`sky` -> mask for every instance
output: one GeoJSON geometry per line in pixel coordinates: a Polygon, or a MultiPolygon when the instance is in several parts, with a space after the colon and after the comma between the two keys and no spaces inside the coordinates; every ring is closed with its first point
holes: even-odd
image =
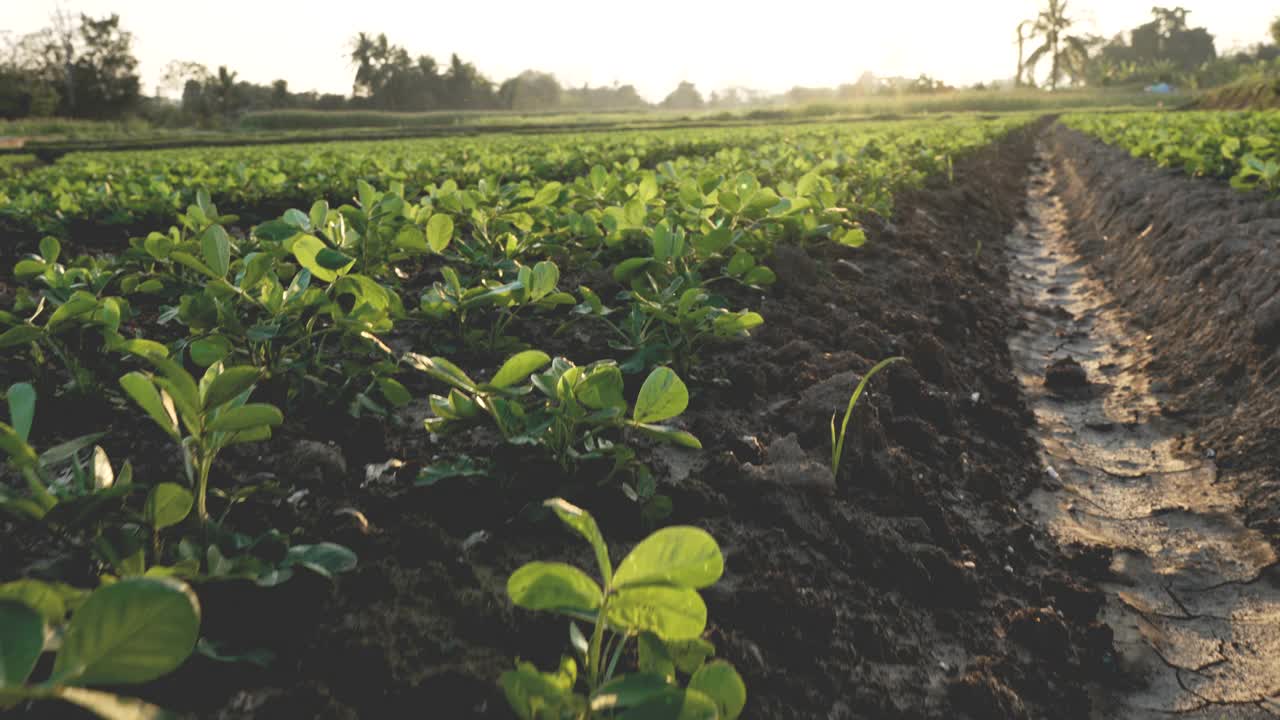
{"type": "MultiPolygon", "coordinates": [[[[49,16],[58,7],[95,16],[118,13],[125,28],[133,33],[145,91],[153,93],[169,60],[196,61],[213,69],[225,64],[245,80],[264,84],[283,77],[294,92],[309,90],[350,94],[353,71],[347,57],[351,38],[359,31],[382,33],[415,56],[428,53],[444,64],[455,51],[496,83],[530,68],[554,73],[565,86],[632,84],[649,100],[660,100],[683,79],[693,82],[704,92],[737,85],[778,93],[794,86],[831,86],[854,81],[866,70],[882,76],[927,74],[956,86],[1012,77],[1016,67],[1015,27],[1020,20],[1033,17],[1042,3],[1036,0],[984,0],[978,4],[947,0],[793,0],[789,2],[702,0],[542,0],[473,0],[469,2],[286,0],[221,0],[212,3],[175,0],[0,0],[0,30],[19,35],[47,26],[49,16]]],[[[1264,0],[1175,0],[1190,11],[1189,22],[1213,32],[1220,52],[1266,40],[1268,26],[1280,8],[1264,0]]],[[[1148,21],[1154,0],[1068,0],[1068,14],[1079,22],[1077,31],[1110,36],[1148,21]]]]}

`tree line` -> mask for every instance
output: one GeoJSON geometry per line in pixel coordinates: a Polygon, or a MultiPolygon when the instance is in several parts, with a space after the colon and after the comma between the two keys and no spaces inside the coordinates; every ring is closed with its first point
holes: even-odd
{"type": "MultiPolygon", "coordinates": [[[[266,85],[247,82],[226,65],[213,70],[194,62],[175,61],[166,66],[160,89],[181,93],[178,104],[143,94],[131,34],[123,28],[118,14],[97,18],[57,11],[45,29],[6,41],[0,52],[0,118],[56,116],[107,119],[138,114],[161,124],[219,125],[247,111],[278,109],[421,111],[511,110],[520,111],[577,110],[628,110],[652,107],[632,85],[568,87],[548,73],[529,70],[498,84],[455,54],[443,65],[429,55],[414,56],[382,35],[361,32],[353,37],[346,53],[354,74],[351,95],[292,91],[283,78],[266,85]]],[[[1100,86],[1166,82],[1201,88],[1223,84],[1280,59],[1280,18],[1269,28],[1275,41],[1221,57],[1207,29],[1189,26],[1187,9],[1154,7],[1151,21],[1109,39],[1073,32],[1077,24],[1067,11],[1067,0],[1047,0],[1043,11],[1017,25],[1018,63],[1013,85],[1056,89],[1064,85],[1100,86]]],[[[729,88],[704,96],[692,83],[682,82],[655,106],[672,110],[732,109],[778,102],[797,104],[845,100],[877,94],[927,94],[954,90],[934,78],[877,78],[868,73],[856,82],[833,88],[795,88],[777,97],[744,88],[729,88]]]]}
{"type": "Polygon", "coordinates": [[[1273,41],[1225,56],[1219,56],[1213,36],[1206,28],[1190,26],[1188,19],[1189,11],[1182,7],[1152,7],[1152,20],[1108,39],[1097,35],[1071,33],[1077,23],[1068,13],[1066,0],[1046,0],[1045,8],[1034,18],[1022,21],[1016,27],[1018,58],[1015,86],[1036,86],[1039,82],[1053,91],[1063,84],[1099,86],[1169,83],[1194,88],[1225,84],[1280,58],[1280,17],[1268,27],[1273,41]],[[1027,55],[1028,43],[1037,44],[1027,55]]]}

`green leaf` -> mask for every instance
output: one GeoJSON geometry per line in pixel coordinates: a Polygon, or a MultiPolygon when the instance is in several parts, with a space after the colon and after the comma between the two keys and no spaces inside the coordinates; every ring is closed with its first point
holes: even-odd
{"type": "MultiPolygon", "coordinates": [[[[354,263],[353,259],[345,265],[334,268],[327,267],[318,260],[318,256],[323,252],[330,249],[323,241],[312,235],[300,235],[292,239],[292,253],[301,265],[309,271],[314,277],[327,282],[332,282],[340,275],[349,270],[354,263]]],[[[330,254],[326,254],[326,260],[337,260],[330,254]]]]}
{"type": "MultiPolygon", "coordinates": [[[[68,610],[65,598],[53,585],[34,579],[21,579],[0,585],[0,601],[10,601],[20,603],[37,611],[48,625],[57,625],[62,623],[68,610]]],[[[4,622],[0,622],[0,633],[3,633],[4,622]]],[[[0,676],[4,672],[0,670],[0,676]]]]}
{"type": "Polygon", "coordinates": [[[45,270],[49,269],[49,265],[40,260],[33,260],[28,258],[27,260],[18,260],[18,263],[13,266],[13,277],[25,282],[32,278],[38,277],[38,275],[44,274],[45,270]]]}
{"type": "Polygon", "coordinates": [[[223,277],[199,259],[189,253],[174,250],[170,255],[170,259],[182,265],[192,269],[213,279],[222,279],[223,277]]]}
{"type": "Polygon", "coordinates": [[[864,245],[867,239],[865,231],[860,228],[854,228],[843,234],[839,239],[839,243],[843,245],[856,248],[864,245]]]}
{"type": "Polygon", "coordinates": [[[690,674],[696,671],[707,659],[715,654],[715,647],[709,642],[701,638],[692,638],[684,640],[669,641],[665,643],[677,668],[683,673],[690,674]]]}
{"type": "Polygon", "coordinates": [[[153,487],[147,497],[143,512],[148,523],[157,531],[177,524],[187,517],[192,508],[194,500],[192,493],[185,488],[174,483],[160,483],[153,487]]]}
{"type": "Polygon", "coordinates": [[[318,200],[311,206],[308,216],[309,223],[311,228],[321,232],[325,227],[329,210],[329,206],[327,202],[323,200],[318,200]]]}
{"type": "Polygon", "coordinates": [[[654,262],[652,258],[646,257],[638,257],[625,259],[613,268],[612,275],[615,280],[620,283],[624,283],[630,280],[634,276],[645,270],[650,264],[654,262]]]}
{"type": "Polygon", "coordinates": [[[430,486],[442,480],[463,477],[487,477],[490,471],[487,465],[477,461],[473,458],[464,455],[451,460],[432,463],[421,470],[414,481],[416,486],[430,486]]]}
{"type": "Polygon", "coordinates": [[[527,288],[531,299],[535,301],[542,298],[555,291],[559,276],[559,270],[557,264],[547,261],[540,261],[533,267],[527,288]]]}
{"type": "Polygon", "coordinates": [[[610,364],[597,366],[589,371],[586,376],[574,389],[574,395],[579,402],[586,407],[595,410],[616,409],[625,413],[626,401],[623,396],[624,382],[621,370],[616,366],[610,364]]]}
{"type": "Polygon", "coordinates": [[[637,638],[637,648],[638,666],[641,672],[655,674],[670,680],[674,678],[676,668],[675,663],[667,646],[658,636],[650,632],[641,632],[637,638]]]}
{"type": "Polygon", "coordinates": [[[154,380],[158,386],[168,391],[174,402],[185,416],[190,415],[187,420],[192,422],[200,407],[200,393],[196,382],[179,363],[173,360],[155,355],[147,354],[146,359],[159,369],[163,377],[154,380]]]}
{"type": "Polygon", "coordinates": [[[639,543],[622,561],[614,578],[614,587],[621,588],[633,585],[667,584],[695,588],[706,587],[718,580],[724,569],[723,556],[714,538],[704,530],[690,526],[673,526],[656,531],[639,543]]]}
{"type": "Polygon", "coordinates": [[[612,564],[608,552],[608,548],[594,519],[588,512],[560,498],[545,500],[544,505],[551,508],[560,519],[564,523],[584,537],[590,544],[595,554],[599,570],[605,585],[609,586],[612,582],[613,576],[612,564]]]}
{"type": "Polygon", "coordinates": [[[168,348],[159,342],[139,338],[135,338],[126,341],[112,349],[122,352],[130,353],[141,356],[151,356],[167,358],[169,354],[168,348]]]}
{"type": "MultiPolygon", "coordinates": [[[[707,613],[705,604],[696,590],[685,587],[676,587],[661,585],[622,587],[610,601],[607,611],[609,622],[616,627],[632,632],[650,631],[664,639],[685,639],[699,636],[705,630],[707,613]]],[[[620,566],[619,575],[624,567],[620,566]]]]}
{"type": "Polygon", "coordinates": [[[748,271],[742,276],[741,281],[749,285],[760,286],[766,286],[774,284],[777,278],[775,273],[770,268],[763,266],[756,266],[748,271]]]}
{"type": "Polygon", "coordinates": [[[744,251],[738,251],[730,260],[726,267],[726,271],[729,275],[737,277],[742,275],[755,266],[756,262],[755,258],[751,253],[744,251]]]}
{"type": "Polygon", "coordinates": [[[428,357],[414,353],[409,353],[404,357],[412,366],[458,389],[475,393],[478,389],[478,385],[457,366],[443,357],[428,357]]]}
{"type": "Polygon", "coordinates": [[[206,410],[217,408],[234,399],[253,386],[260,377],[260,372],[257,368],[250,366],[234,366],[225,369],[212,380],[204,390],[203,395],[202,407],[206,410]]]}
{"type": "Polygon", "coordinates": [[[550,357],[546,353],[536,350],[526,350],[507,359],[488,384],[492,388],[504,389],[525,381],[530,375],[550,363],[550,357]]]}
{"type": "Polygon", "coordinates": [[[158,233],[151,233],[144,242],[144,250],[155,259],[164,260],[168,258],[174,247],[174,243],[172,239],[165,235],[158,233]]]}
{"type": "Polygon", "coordinates": [[[647,423],[668,419],[678,415],[686,409],[688,404],[688,394],[687,387],[674,371],[665,367],[658,367],[653,370],[644,383],[637,398],[633,412],[633,417],[636,422],[647,423]]]}
{"type": "Polygon", "coordinates": [[[219,225],[212,225],[201,235],[201,242],[202,252],[205,264],[220,278],[225,276],[230,266],[230,240],[225,230],[219,225]]]}
{"type": "Polygon", "coordinates": [[[403,407],[413,400],[410,392],[404,385],[394,378],[386,377],[379,377],[376,381],[383,397],[395,407],[403,407]]]}
{"type": "Polygon", "coordinates": [[[43,261],[31,259],[24,259],[15,264],[13,271],[14,277],[20,281],[29,280],[42,274],[48,269],[48,265],[43,261]]]}
{"type": "Polygon", "coordinates": [[[207,429],[214,432],[234,432],[243,431],[265,426],[272,427],[280,425],[283,421],[283,417],[279,409],[272,405],[263,403],[250,403],[242,406],[226,408],[220,411],[216,417],[208,424],[207,429]]]}
{"type": "Polygon", "coordinates": [[[543,720],[550,718],[578,717],[582,713],[577,711],[582,702],[572,694],[573,682],[563,674],[540,673],[531,663],[519,663],[516,670],[503,672],[499,681],[508,702],[516,716],[522,720],[543,720]]]}
{"type": "Polygon", "coordinates": [[[422,229],[414,225],[406,225],[400,229],[396,236],[395,241],[396,247],[406,250],[422,253],[428,252],[429,247],[422,229]]]}
{"type": "Polygon", "coordinates": [[[13,463],[20,467],[37,465],[38,457],[34,449],[22,439],[15,429],[4,423],[0,423],[0,449],[5,452],[13,463]]]}
{"type": "Polygon", "coordinates": [[[718,660],[699,668],[689,680],[688,689],[700,692],[710,698],[717,706],[719,713],[718,717],[724,720],[735,720],[741,713],[746,703],[746,688],[741,678],[730,663],[718,660]]]}
{"type": "Polygon", "coordinates": [[[81,451],[92,446],[107,433],[93,433],[91,434],[77,437],[54,446],[45,450],[39,457],[39,464],[46,468],[53,467],[69,460],[81,451]]]}
{"type": "Polygon", "coordinates": [[[699,254],[704,257],[710,256],[721,252],[732,243],[732,230],[727,226],[722,226],[696,238],[693,243],[699,254]]]}
{"type": "Polygon", "coordinates": [[[46,236],[39,241],[39,250],[42,257],[48,264],[56,263],[60,256],[61,246],[59,241],[55,238],[50,236],[46,236]]]}
{"type": "Polygon", "coordinates": [[[39,612],[25,604],[9,599],[0,599],[0,688],[20,687],[24,685],[43,651],[45,628],[44,620],[39,612]]]}
{"type": "Polygon", "coordinates": [[[332,579],[335,575],[354,569],[358,561],[357,556],[350,550],[344,546],[329,542],[323,542],[312,545],[297,545],[289,548],[284,564],[304,567],[324,577],[332,579]]]}
{"type": "Polygon", "coordinates": [[[669,692],[673,689],[664,676],[658,674],[642,673],[635,673],[615,678],[601,686],[591,696],[591,708],[593,712],[599,712],[623,709],[639,705],[658,695],[669,692]]]}
{"type": "Polygon", "coordinates": [[[232,344],[225,336],[215,335],[194,341],[190,344],[189,349],[192,361],[202,367],[207,367],[226,358],[231,353],[232,344]]]}
{"type": "Polygon", "coordinates": [[[128,578],[95,590],[73,616],[54,664],[53,679],[57,682],[79,685],[145,683],[176,669],[191,653],[197,639],[200,623],[199,603],[189,587],[174,580],[155,578],[128,578]]]}
{"type": "Polygon", "coordinates": [[[426,227],[427,241],[432,251],[438,254],[443,252],[451,242],[454,230],[454,223],[451,216],[437,213],[432,215],[428,221],[426,227]]]}
{"type": "Polygon", "coordinates": [[[24,383],[16,383],[9,388],[7,398],[10,420],[13,428],[23,442],[28,441],[34,418],[36,399],[36,393],[32,385],[24,383]]]}
{"type": "Polygon", "coordinates": [[[25,324],[12,327],[0,334],[0,348],[6,348],[21,345],[29,344],[39,339],[43,334],[40,328],[25,324]]]}
{"type": "Polygon", "coordinates": [[[349,267],[354,264],[355,259],[337,250],[326,247],[316,254],[315,261],[319,266],[328,270],[338,271],[349,267]]]}
{"type": "Polygon", "coordinates": [[[591,611],[599,607],[602,601],[602,591],[595,581],[577,568],[563,563],[533,562],[521,567],[510,576],[507,585],[507,591],[514,604],[531,610],[570,611],[591,611]]]}
{"type": "Polygon", "coordinates": [[[51,330],[65,321],[81,316],[94,310],[98,307],[99,303],[97,298],[91,294],[83,291],[75,291],[67,301],[57,308],[46,323],[45,330],[51,330]]]}
{"type": "Polygon", "coordinates": [[[143,374],[135,371],[121,377],[119,383],[126,392],[144,411],[155,422],[167,433],[176,438],[179,430],[177,419],[164,404],[160,392],[150,378],[143,374]]]}
{"type": "Polygon", "coordinates": [[[549,205],[558,198],[562,187],[561,183],[557,182],[550,182],[543,186],[535,195],[536,196],[525,205],[529,207],[541,207],[549,205]]]}
{"type": "Polygon", "coordinates": [[[699,439],[690,433],[663,425],[643,423],[634,423],[632,426],[654,439],[692,449],[702,449],[702,445],[699,439]]]}
{"type": "Polygon", "coordinates": [[[668,691],[655,696],[646,702],[624,712],[618,716],[618,720],[717,720],[717,709],[715,703],[697,691],[685,690],[672,686],[668,691]]]}

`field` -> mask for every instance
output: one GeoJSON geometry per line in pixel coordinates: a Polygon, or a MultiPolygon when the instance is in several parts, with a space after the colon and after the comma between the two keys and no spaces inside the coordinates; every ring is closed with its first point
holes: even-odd
{"type": "Polygon", "coordinates": [[[901,106],[913,118],[690,119],[679,127],[544,127],[466,136],[67,153],[47,164],[25,155],[0,166],[0,379],[7,405],[0,435],[0,702],[20,716],[129,717],[161,707],[198,717],[1057,718],[1276,713],[1280,675],[1274,666],[1280,496],[1274,435],[1280,420],[1280,268],[1275,268],[1280,112],[1076,111],[1058,118],[1015,103],[969,114],[945,105],[901,106]]]}

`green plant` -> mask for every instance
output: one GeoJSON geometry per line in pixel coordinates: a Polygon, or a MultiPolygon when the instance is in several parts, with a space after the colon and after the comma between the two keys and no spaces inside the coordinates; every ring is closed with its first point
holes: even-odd
{"type": "Polygon", "coordinates": [[[195,647],[200,625],[200,606],[192,590],[179,580],[155,578],[131,578],[105,585],[88,594],[63,586],[26,579],[0,586],[0,709],[12,708],[22,702],[55,699],[76,704],[110,720],[162,717],[162,711],[149,703],[89,687],[143,684],[162,676],[181,666],[195,647]],[[49,678],[35,684],[29,681],[40,658],[46,651],[56,651],[49,678]]]}
{"type": "Polygon", "coordinates": [[[36,408],[36,392],[29,383],[16,383],[7,390],[10,424],[0,423],[0,447],[9,458],[10,464],[24,477],[28,495],[20,496],[0,485],[0,508],[15,517],[38,521],[65,529],[94,527],[118,511],[125,498],[134,491],[132,465],[126,461],[118,473],[114,470],[106,452],[95,444],[104,434],[98,433],[77,437],[39,453],[28,443],[36,408]],[[82,459],[81,454],[92,447],[89,460],[82,459]],[[60,473],[65,479],[57,481],[60,473]]]}
{"type": "Polygon", "coordinates": [[[198,383],[183,367],[173,360],[157,355],[143,355],[160,371],[159,375],[134,371],[120,377],[120,384],[126,392],[162,430],[182,446],[189,485],[195,488],[197,515],[202,525],[209,520],[206,500],[209,477],[215,459],[223,448],[235,443],[263,441],[271,437],[271,428],[282,423],[282,413],[270,404],[246,402],[261,374],[256,368],[244,366],[224,368],[220,362],[211,364],[198,383]]]}
{"type": "Polygon", "coordinates": [[[686,526],[665,527],[644,539],[622,560],[614,573],[607,546],[591,514],[559,498],[545,502],[566,525],[586,539],[594,552],[601,583],[572,565],[554,562],[531,562],[518,569],[508,578],[507,591],[514,604],[530,610],[555,612],[593,624],[589,639],[570,622],[570,640],[576,655],[562,657],[558,672],[543,673],[530,663],[518,662],[516,668],[501,675],[501,684],[512,709],[524,720],[605,718],[735,719],[746,705],[746,687],[730,663],[709,659],[715,649],[700,637],[706,627],[707,609],[698,591],[716,582],[724,571],[723,557],[714,539],[702,529],[686,526]],[[622,674],[618,665],[630,640],[637,641],[637,672],[622,674]],[[679,676],[689,677],[682,688],[679,676]]]}
{"type": "Polygon", "coordinates": [[[456,320],[459,337],[466,343],[480,345],[492,350],[500,346],[508,328],[522,310],[529,309],[545,310],[574,303],[573,295],[556,290],[560,274],[557,264],[549,261],[541,261],[532,266],[512,264],[515,279],[508,282],[485,280],[473,287],[465,289],[456,270],[447,266],[442,269],[443,283],[438,281],[421,296],[419,308],[424,314],[436,320],[452,317],[456,320]],[[492,310],[495,314],[487,330],[468,331],[476,312],[492,310]]]}
{"type": "Polygon", "coordinates": [[[871,368],[862,378],[851,395],[845,414],[838,433],[836,429],[836,417],[834,413],[831,422],[831,440],[832,444],[831,467],[832,477],[837,475],[842,456],[847,428],[855,405],[871,379],[874,375],[891,364],[906,358],[895,356],[882,360],[871,368]]]}
{"type": "Polygon", "coordinates": [[[508,442],[544,446],[566,469],[576,460],[594,457],[616,456],[629,461],[634,455],[605,437],[606,433],[630,428],[662,441],[696,449],[702,446],[693,435],[660,423],[680,415],[688,405],[688,391],[682,380],[670,368],[656,367],[645,380],[628,419],[622,372],[611,360],[580,367],[563,358],[552,359],[542,351],[528,350],[510,357],[488,383],[478,383],[447,359],[411,354],[405,357],[411,365],[452,387],[448,396],[432,395],[428,400],[435,415],[424,422],[429,432],[443,432],[453,425],[487,413],[508,442]],[[531,396],[535,387],[542,397],[531,396]],[[551,367],[542,373],[537,372],[550,363],[551,367]]]}

